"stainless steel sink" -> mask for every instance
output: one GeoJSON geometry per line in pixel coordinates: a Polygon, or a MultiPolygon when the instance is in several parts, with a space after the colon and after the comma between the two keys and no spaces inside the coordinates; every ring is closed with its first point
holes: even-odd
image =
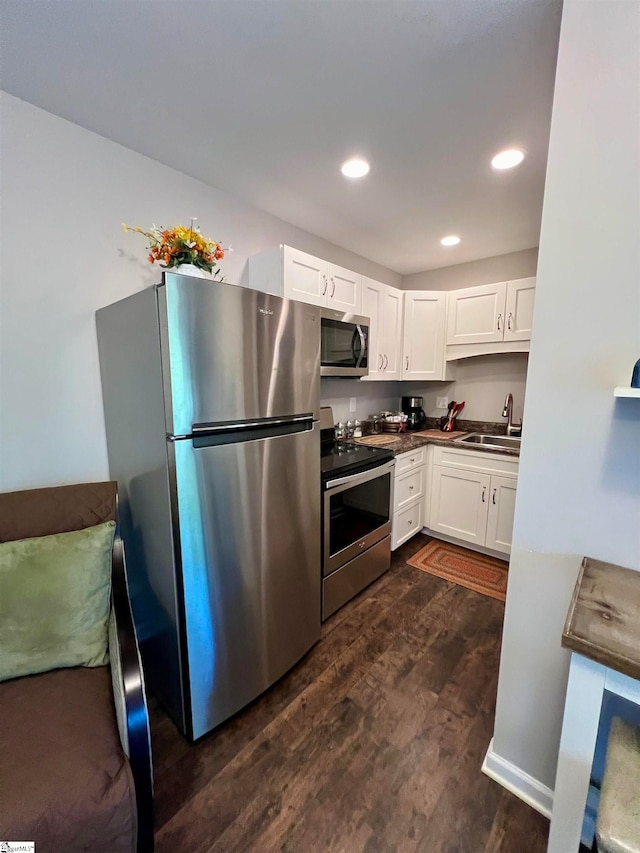
{"type": "Polygon", "coordinates": [[[472,433],[453,440],[456,443],[460,443],[478,445],[486,448],[497,449],[506,449],[520,451],[521,438],[517,437],[500,435],[500,436],[476,433],[472,433]]]}

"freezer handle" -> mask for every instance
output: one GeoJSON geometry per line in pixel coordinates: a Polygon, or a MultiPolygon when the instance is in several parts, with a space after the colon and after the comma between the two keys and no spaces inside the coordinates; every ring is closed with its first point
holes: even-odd
{"type": "Polygon", "coordinates": [[[313,413],[283,418],[279,417],[271,418],[265,418],[253,421],[193,424],[191,437],[194,447],[202,447],[214,445],[256,440],[312,430],[314,425],[313,413]]]}

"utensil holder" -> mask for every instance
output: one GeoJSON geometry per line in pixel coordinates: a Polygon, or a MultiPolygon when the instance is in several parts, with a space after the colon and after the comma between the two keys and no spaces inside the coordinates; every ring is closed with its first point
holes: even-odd
{"type": "Polygon", "coordinates": [[[440,418],[440,430],[445,432],[450,431],[455,431],[456,427],[456,419],[449,420],[448,416],[444,416],[440,418]]]}

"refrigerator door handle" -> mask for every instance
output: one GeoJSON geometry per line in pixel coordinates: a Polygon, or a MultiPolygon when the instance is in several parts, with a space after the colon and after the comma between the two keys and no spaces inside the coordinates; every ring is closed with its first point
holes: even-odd
{"type": "Polygon", "coordinates": [[[247,421],[216,423],[197,423],[192,425],[192,436],[205,434],[209,435],[220,434],[258,428],[268,428],[282,425],[295,424],[308,421],[313,421],[313,413],[304,414],[285,418],[267,418],[251,421],[247,421]]]}
{"type": "Polygon", "coordinates": [[[194,424],[191,436],[194,448],[245,442],[290,435],[313,430],[314,422],[312,415],[285,418],[266,418],[261,420],[248,422],[217,424],[194,424]]]}

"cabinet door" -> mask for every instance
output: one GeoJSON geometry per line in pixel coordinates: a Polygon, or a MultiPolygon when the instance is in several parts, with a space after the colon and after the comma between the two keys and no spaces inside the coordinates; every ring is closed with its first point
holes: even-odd
{"type": "Polygon", "coordinates": [[[327,263],[322,260],[294,248],[284,246],[283,271],[284,280],[283,293],[285,297],[320,306],[325,305],[328,288],[327,263]]]}
{"type": "Polygon", "coordinates": [[[495,476],[491,477],[486,537],[486,547],[500,552],[509,554],[511,550],[517,483],[517,479],[495,476]]]}
{"type": "Polygon", "coordinates": [[[498,283],[454,291],[449,294],[449,302],[447,324],[447,344],[460,344],[502,341],[505,327],[505,311],[506,281],[498,283]]]}
{"type": "Polygon", "coordinates": [[[536,278],[532,277],[508,282],[507,284],[505,314],[506,322],[504,333],[504,340],[531,340],[536,278]]]}
{"type": "Polygon", "coordinates": [[[374,381],[383,379],[382,370],[384,359],[382,351],[384,337],[383,330],[383,319],[385,285],[368,278],[362,276],[362,314],[370,319],[369,334],[369,376],[362,377],[360,381],[374,381]]]}
{"type": "Polygon", "coordinates": [[[403,308],[403,292],[396,288],[385,286],[382,307],[382,324],[383,332],[382,345],[380,350],[383,358],[381,378],[388,380],[400,380],[402,376],[402,330],[403,308]]]}
{"type": "Polygon", "coordinates": [[[489,503],[490,476],[482,473],[456,469],[435,465],[433,469],[432,480],[430,528],[461,540],[484,546],[489,503]]]}
{"type": "Polygon", "coordinates": [[[440,380],[444,378],[444,338],[446,314],[446,292],[416,291],[405,291],[404,296],[404,316],[402,374],[402,379],[431,380],[440,380]]]}
{"type": "Polygon", "coordinates": [[[332,309],[359,314],[361,310],[361,276],[348,270],[332,264],[327,264],[328,284],[326,305],[332,309]]]}

